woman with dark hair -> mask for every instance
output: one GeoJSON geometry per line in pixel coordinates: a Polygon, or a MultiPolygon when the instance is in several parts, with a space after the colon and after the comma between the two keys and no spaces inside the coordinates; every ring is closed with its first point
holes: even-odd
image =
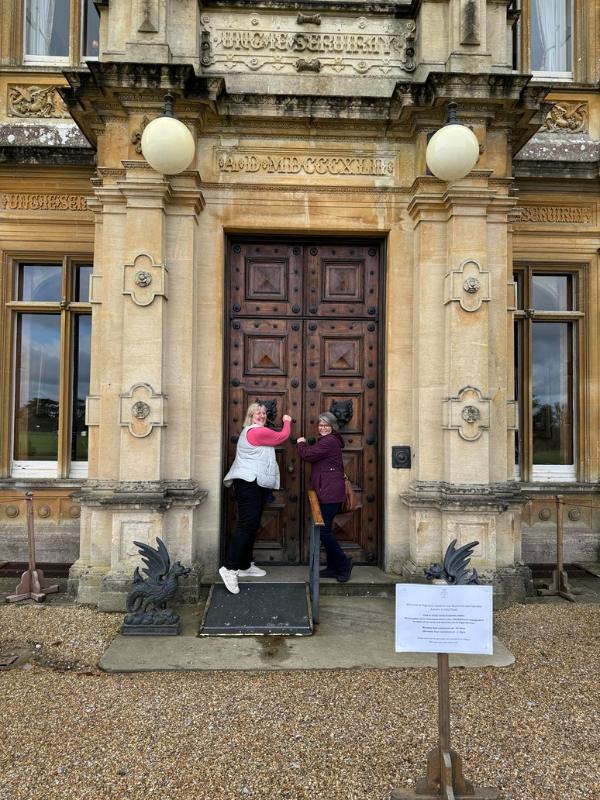
{"type": "Polygon", "coordinates": [[[224,565],[219,569],[219,573],[228,591],[234,594],[239,593],[238,576],[264,577],[267,572],[254,564],[252,557],[255,538],[260,525],[263,508],[273,490],[280,489],[280,475],[274,448],[288,439],[291,431],[291,416],[283,415],[283,427],[281,431],[275,431],[265,427],[267,416],[266,407],[256,401],[248,407],[242,431],[237,443],[235,460],[224,479],[225,487],[233,485],[238,509],[238,523],[230,538],[224,565]]]}
{"type": "Polygon", "coordinates": [[[341,583],[349,580],[353,564],[352,559],[345,555],[332,531],[333,518],[340,512],[345,496],[345,484],[342,451],[344,444],[342,437],[338,431],[338,421],[331,412],[322,412],[319,417],[318,426],[319,438],[313,445],[309,445],[304,437],[297,438],[297,449],[302,460],[311,463],[311,488],[315,490],[319,501],[324,524],[321,530],[320,537],[327,556],[327,565],[320,573],[321,577],[334,577],[341,583]]]}

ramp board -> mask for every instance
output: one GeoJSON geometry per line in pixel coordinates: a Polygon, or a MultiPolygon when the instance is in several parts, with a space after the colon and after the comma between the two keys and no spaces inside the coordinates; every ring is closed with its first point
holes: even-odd
{"type": "Polygon", "coordinates": [[[232,594],[221,584],[216,584],[211,587],[204,614],[198,636],[223,635],[288,635],[307,636],[313,634],[313,626],[308,587],[306,583],[272,583],[262,582],[239,583],[240,592],[236,595],[232,594]]]}
{"type": "Polygon", "coordinates": [[[573,566],[580,568],[593,575],[600,578],[600,562],[574,562],[573,566]]]}

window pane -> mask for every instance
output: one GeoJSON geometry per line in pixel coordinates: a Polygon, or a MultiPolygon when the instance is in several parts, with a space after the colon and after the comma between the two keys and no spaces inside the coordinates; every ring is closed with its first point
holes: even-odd
{"type": "Polygon", "coordinates": [[[568,275],[534,275],[532,279],[532,291],[533,297],[532,302],[534,310],[547,311],[568,311],[573,310],[573,305],[572,276],[568,275]]]}
{"type": "Polygon", "coordinates": [[[574,463],[573,430],[573,330],[572,323],[533,323],[533,421],[533,464],[547,464],[561,465],[574,463]]]}
{"type": "Polygon", "coordinates": [[[557,72],[572,72],[572,62],[571,49],[572,45],[571,32],[571,0],[532,0],[531,7],[531,67],[532,71],[557,72]]]}
{"type": "Polygon", "coordinates": [[[26,7],[26,42],[25,49],[26,55],[65,57],[69,56],[69,12],[70,4],[69,0],[27,0],[26,7]]]}
{"type": "Polygon", "coordinates": [[[87,428],[85,424],[85,398],[89,394],[90,368],[91,315],[76,315],[73,320],[73,351],[74,355],[73,398],[72,402],[73,412],[72,422],[71,461],[87,461],[88,455],[88,445],[87,428]]]}
{"type": "Polygon", "coordinates": [[[15,417],[14,460],[57,460],[58,445],[60,355],[60,314],[22,314],[17,316],[15,417]]]}
{"type": "Polygon", "coordinates": [[[94,4],[93,0],[84,0],[83,23],[83,44],[82,51],[84,56],[91,57],[98,57],[99,53],[99,12],[94,4]]]}
{"type": "Polygon", "coordinates": [[[82,302],[89,302],[89,286],[92,269],[92,265],[79,265],[75,267],[73,297],[75,301],[82,302]]]}
{"type": "Polygon", "coordinates": [[[59,302],[61,298],[62,267],[58,265],[19,264],[17,276],[17,299],[27,301],[52,301],[59,302]]]}

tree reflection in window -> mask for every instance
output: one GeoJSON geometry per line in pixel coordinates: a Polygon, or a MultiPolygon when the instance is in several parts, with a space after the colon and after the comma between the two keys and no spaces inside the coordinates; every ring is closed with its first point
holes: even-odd
{"type": "Polygon", "coordinates": [[[573,406],[572,402],[573,364],[572,323],[544,322],[533,324],[533,377],[532,390],[533,464],[573,464],[573,406]]]}
{"type": "Polygon", "coordinates": [[[17,323],[17,368],[16,425],[14,447],[15,460],[38,460],[53,461],[57,459],[58,451],[60,358],[60,316],[47,314],[20,314],[17,323]]]}

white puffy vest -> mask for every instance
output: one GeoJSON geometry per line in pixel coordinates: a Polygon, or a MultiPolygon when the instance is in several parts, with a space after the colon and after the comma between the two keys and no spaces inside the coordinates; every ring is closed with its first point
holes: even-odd
{"type": "Polygon", "coordinates": [[[250,444],[247,439],[247,431],[251,428],[262,427],[257,425],[251,425],[243,429],[238,440],[235,459],[224,479],[225,486],[230,487],[234,479],[242,479],[249,482],[256,480],[259,486],[271,489],[279,489],[280,483],[280,476],[275,454],[275,448],[270,446],[255,446],[250,444]]]}

